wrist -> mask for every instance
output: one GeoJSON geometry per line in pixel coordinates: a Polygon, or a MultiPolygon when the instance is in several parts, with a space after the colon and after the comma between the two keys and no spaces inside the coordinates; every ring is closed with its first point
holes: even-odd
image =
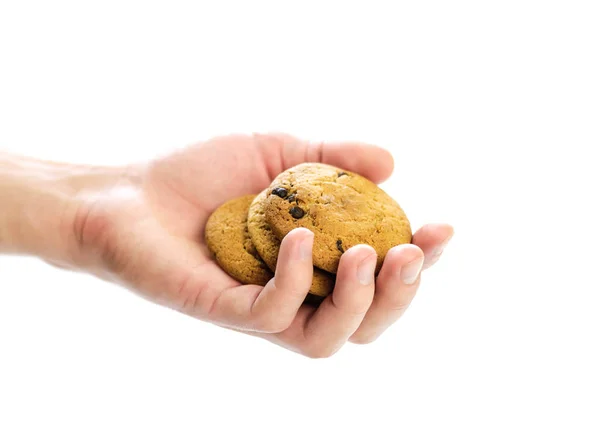
{"type": "Polygon", "coordinates": [[[60,265],[71,266],[74,225],[73,224],[84,194],[90,194],[112,185],[124,175],[126,169],[114,168],[101,168],[54,163],[0,154],[0,200],[2,207],[0,214],[0,253],[10,253],[36,256],[60,265]]]}

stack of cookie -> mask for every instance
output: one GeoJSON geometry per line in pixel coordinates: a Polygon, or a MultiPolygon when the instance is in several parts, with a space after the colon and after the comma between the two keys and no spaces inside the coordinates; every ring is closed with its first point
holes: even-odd
{"type": "Polygon", "coordinates": [[[360,175],[323,164],[304,163],[289,169],[278,175],[269,187],[257,195],[248,195],[225,203],[214,212],[208,220],[205,233],[208,247],[223,270],[241,283],[264,285],[272,278],[276,267],[280,243],[284,236],[296,227],[305,227],[314,233],[313,259],[314,269],[312,284],[306,301],[317,303],[333,291],[338,264],[343,251],[357,244],[367,244],[374,248],[378,256],[376,272],[380,269],[387,251],[398,244],[409,243],[412,237],[409,221],[400,206],[378,186],[360,175]]]}

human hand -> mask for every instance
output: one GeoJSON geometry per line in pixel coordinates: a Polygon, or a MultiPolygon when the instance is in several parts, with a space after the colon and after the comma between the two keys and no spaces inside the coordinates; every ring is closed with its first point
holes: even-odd
{"type": "Polygon", "coordinates": [[[312,280],[312,233],[305,229],[295,229],[282,240],[276,275],[266,286],[242,285],[223,272],[211,257],[205,245],[203,231],[209,215],[223,203],[238,196],[259,192],[269,186],[275,176],[291,166],[304,162],[323,162],[356,172],[378,183],[391,175],[394,160],[387,151],[377,147],[354,143],[308,143],[286,135],[236,135],[216,138],[181,150],[147,164],[129,167],[99,185],[82,188],[74,198],[75,204],[68,210],[62,223],[69,246],[69,265],[119,283],[153,301],[206,321],[261,337],[309,357],[324,357],[332,355],[346,342],[365,343],[373,341],[405,311],[417,291],[421,270],[434,264],[452,234],[452,227],[444,224],[426,225],[414,234],[413,243],[395,247],[389,251],[378,277],[374,279],[375,251],[366,245],[356,246],[346,251],[340,261],[335,290],[317,309],[302,304],[312,280]]]}

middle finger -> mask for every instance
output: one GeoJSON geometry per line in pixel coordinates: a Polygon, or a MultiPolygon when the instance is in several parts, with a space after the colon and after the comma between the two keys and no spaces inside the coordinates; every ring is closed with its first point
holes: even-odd
{"type": "Polygon", "coordinates": [[[424,252],[417,246],[409,244],[404,244],[390,249],[385,257],[384,264],[377,278],[375,298],[361,325],[349,340],[354,343],[363,344],[372,342],[378,337],[391,325],[400,318],[415,296],[420,280],[419,276],[424,262],[424,252]]]}
{"type": "Polygon", "coordinates": [[[351,248],[342,255],[338,270],[334,292],[324,300],[321,305],[307,321],[304,330],[301,351],[309,357],[329,357],[343,346],[360,325],[372,302],[375,288],[375,281],[374,274],[377,257],[376,253],[371,247],[364,245],[359,245],[351,248]]]}

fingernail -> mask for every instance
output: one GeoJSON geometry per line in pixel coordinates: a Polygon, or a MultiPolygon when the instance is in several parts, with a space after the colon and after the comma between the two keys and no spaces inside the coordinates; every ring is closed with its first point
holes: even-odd
{"type": "Polygon", "coordinates": [[[452,238],[452,236],[450,236],[438,246],[433,249],[431,253],[432,257],[437,257],[441,255],[448,244],[452,238]]]}
{"type": "Polygon", "coordinates": [[[358,266],[357,271],[357,277],[361,285],[371,285],[374,281],[374,275],[377,259],[376,255],[371,255],[363,260],[358,266]]]}
{"type": "Polygon", "coordinates": [[[298,252],[298,256],[300,260],[312,260],[312,252],[313,246],[314,234],[311,233],[306,235],[306,236],[300,243],[298,247],[299,248],[298,252]]]}
{"type": "Polygon", "coordinates": [[[411,285],[416,282],[422,269],[424,261],[423,256],[410,262],[402,267],[400,271],[400,276],[404,284],[411,285]]]}

